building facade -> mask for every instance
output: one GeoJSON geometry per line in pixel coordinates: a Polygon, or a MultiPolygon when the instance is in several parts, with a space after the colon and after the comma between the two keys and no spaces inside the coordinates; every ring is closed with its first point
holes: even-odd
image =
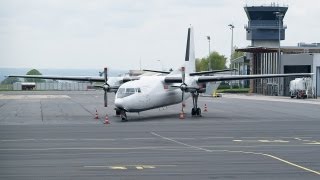
{"type": "MultiPolygon", "coordinates": [[[[246,38],[251,41],[251,46],[244,48],[235,49],[238,51],[245,52],[245,56],[232,61],[232,67],[237,69],[242,69],[242,71],[237,70],[239,74],[268,74],[291,73],[315,73],[313,80],[315,92],[320,97],[320,85],[319,81],[320,77],[320,43],[311,43],[313,44],[300,43],[296,46],[280,46],[280,41],[285,39],[285,33],[286,27],[283,23],[283,19],[288,8],[272,5],[270,6],[259,6],[243,7],[248,17],[248,23],[245,27],[247,33],[246,38]],[[243,71],[242,67],[246,67],[247,71],[243,71]]],[[[250,92],[267,95],[289,95],[289,83],[293,78],[271,78],[267,79],[262,79],[250,80],[250,92]]]]}

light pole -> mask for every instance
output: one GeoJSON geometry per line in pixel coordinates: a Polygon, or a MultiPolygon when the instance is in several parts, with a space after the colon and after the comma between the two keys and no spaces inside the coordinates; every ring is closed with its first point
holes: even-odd
{"type": "Polygon", "coordinates": [[[230,27],[231,31],[231,51],[229,63],[227,63],[228,67],[230,68],[231,65],[231,61],[233,52],[233,29],[236,27],[232,24],[227,25],[230,27]]]}
{"type": "MultiPolygon", "coordinates": [[[[281,72],[281,46],[280,41],[281,43],[281,21],[284,16],[284,14],[280,12],[276,12],[274,13],[278,19],[278,42],[279,40],[278,49],[278,54],[277,69],[277,73],[280,74],[281,72]]],[[[280,78],[278,78],[278,95],[280,95],[280,78]]]]}
{"type": "Polygon", "coordinates": [[[210,54],[211,53],[210,50],[210,40],[211,40],[210,36],[207,36],[209,46],[209,50],[208,63],[208,70],[211,71],[211,67],[210,54]]]}
{"type": "MultiPolygon", "coordinates": [[[[236,27],[232,24],[227,25],[230,27],[231,31],[231,52],[229,62],[228,61],[227,66],[229,69],[231,65],[231,61],[233,50],[233,29],[236,27]]],[[[230,81],[230,87],[232,90],[232,81],[230,81]]],[[[232,71],[231,72],[232,74],[232,71]]]]}

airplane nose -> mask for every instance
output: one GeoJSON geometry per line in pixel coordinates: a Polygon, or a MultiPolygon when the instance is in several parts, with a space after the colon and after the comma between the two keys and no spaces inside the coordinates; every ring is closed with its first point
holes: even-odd
{"type": "Polygon", "coordinates": [[[123,100],[121,99],[117,99],[119,98],[115,99],[115,105],[118,109],[119,108],[123,109],[124,108],[123,104],[123,100]]]}

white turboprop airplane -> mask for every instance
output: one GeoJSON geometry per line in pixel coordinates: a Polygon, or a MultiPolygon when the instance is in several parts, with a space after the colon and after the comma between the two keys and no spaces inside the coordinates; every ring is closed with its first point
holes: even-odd
{"type": "MultiPolygon", "coordinates": [[[[193,100],[193,107],[191,111],[192,116],[201,116],[201,110],[198,106],[198,97],[200,93],[204,93],[206,89],[206,84],[212,82],[218,82],[232,80],[254,79],[261,78],[287,77],[292,76],[311,76],[312,73],[275,74],[251,75],[234,75],[198,76],[205,74],[212,74],[212,71],[202,72],[195,72],[195,55],[194,48],[193,29],[191,26],[188,30],[188,34],[186,50],[185,63],[184,67],[177,71],[174,71],[165,76],[143,77],[137,80],[128,82],[121,85],[118,90],[115,98],[116,114],[120,116],[123,121],[127,120],[126,112],[140,112],[161,107],[177,104],[182,102],[182,107],[181,114],[183,114],[185,103],[183,101],[191,96],[193,100]]],[[[219,86],[215,86],[216,89],[219,86]]]]}
{"type": "MultiPolygon", "coordinates": [[[[312,73],[273,74],[251,75],[227,75],[205,76],[198,76],[202,75],[215,73],[215,71],[195,72],[195,58],[193,32],[193,28],[191,26],[188,31],[185,61],[185,65],[178,70],[170,72],[147,70],[148,71],[158,72],[168,74],[164,76],[153,76],[131,77],[127,77],[118,79],[108,78],[107,73],[107,69],[104,70],[104,78],[82,77],[41,76],[13,75],[8,77],[38,78],[45,79],[68,80],[100,82],[106,82],[102,87],[105,92],[105,106],[107,106],[107,92],[116,92],[115,101],[115,106],[116,114],[119,115],[122,121],[127,121],[127,112],[140,112],[161,107],[177,104],[182,102],[182,107],[181,114],[184,114],[185,99],[192,97],[193,101],[193,107],[191,111],[192,116],[201,116],[201,110],[198,106],[198,98],[200,93],[204,93],[206,90],[206,84],[212,82],[218,82],[232,80],[254,79],[263,78],[288,77],[290,76],[299,77],[307,77],[312,75],[312,73]]],[[[225,72],[230,70],[221,70],[225,72]]],[[[219,86],[215,86],[216,89],[219,86]]]]}

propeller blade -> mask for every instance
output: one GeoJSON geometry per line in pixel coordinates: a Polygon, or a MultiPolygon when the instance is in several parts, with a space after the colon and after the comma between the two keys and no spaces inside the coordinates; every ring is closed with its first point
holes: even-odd
{"type": "Polygon", "coordinates": [[[108,80],[108,70],[106,66],[104,69],[104,78],[105,82],[104,86],[103,90],[104,88],[104,105],[106,108],[108,103],[107,98],[107,93],[109,90],[109,86],[107,82],[108,80]]]}
{"type": "Polygon", "coordinates": [[[106,84],[108,80],[108,70],[106,66],[104,69],[104,78],[106,84]]]}
{"type": "Polygon", "coordinates": [[[184,93],[186,92],[182,91],[182,107],[181,111],[184,112],[185,103],[184,100],[184,93]]]}
{"type": "Polygon", "coordinates": [[[184,102],[184,91],[182,91],[182,102],[184,102]]]}
{"type": "Polygon", "coordinates": [[[108,103],[107,102],[107,92],[108,91],[104,90],[104,107],[107,107],[108,103]]]}
{"type": "Polygon", "coordinates": [[[185,84],[185,67],[181,67],[182,79],[182,84],[185,84]]]}

